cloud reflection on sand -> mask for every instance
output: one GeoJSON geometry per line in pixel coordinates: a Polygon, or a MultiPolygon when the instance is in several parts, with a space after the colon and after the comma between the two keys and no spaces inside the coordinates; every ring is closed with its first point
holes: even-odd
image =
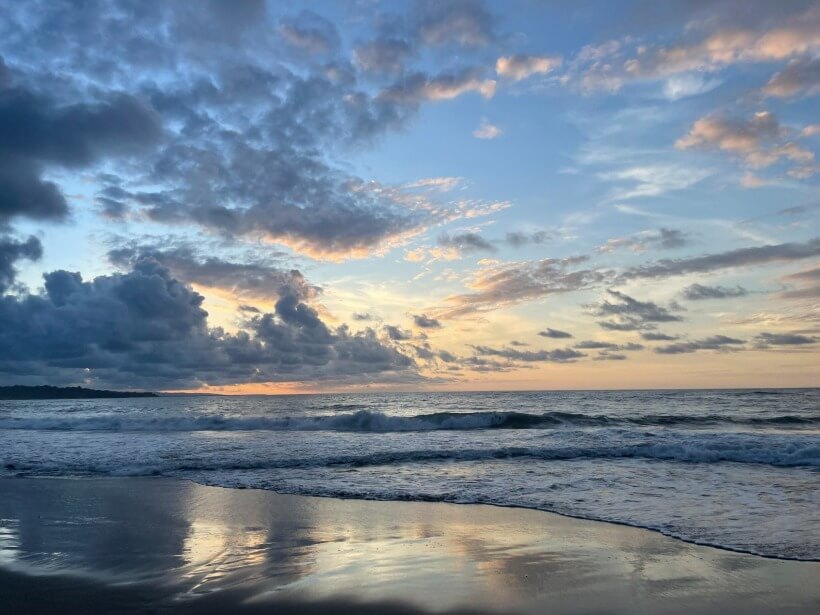
{"type": "Polygon", "coordinates": [[[0,484],[6,497],[0,498],[0,567],[32,575],[81,576],[111,586],[149,587],[178,604],[237,591],[244,604],[297,601],[319,604],[343,599],[357,604],[396,603],[438,611],[468,608],[481,610],[536,612],[547,607],[563,608],[582,601],[586,609],[606,609],[607,604],[651,604],[656,600],[711,600],[744,599],[752,605],[786,586],[803,591],[820,568],[816,563],[779,562],[694,546],[641,530],[608,524],[580,521],[529,510],[407,502],[370,502],[274,495],[268,492],[205,487],[175,480],[130,478],[81,480],[9,479],[0,484]]]}

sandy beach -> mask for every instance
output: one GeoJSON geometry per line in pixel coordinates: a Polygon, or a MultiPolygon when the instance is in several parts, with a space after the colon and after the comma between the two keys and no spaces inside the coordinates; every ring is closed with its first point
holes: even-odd
{"type": "Polygon", "coordinates": [[[264,491],[217,488],[164,478],[112,478],[104,479],[10,479],[0,481],[0,601],[10,613],[78,612],[192,612],[261,611],[315,613],[360,612],[476,612],[499,613],[815,612],[820,606],[820,563],[775,560],[689,544],[649,531],[606,523],[578,520],[538,511],[488,506],[409,502],[376,502],[280,495],[264,491]]]}

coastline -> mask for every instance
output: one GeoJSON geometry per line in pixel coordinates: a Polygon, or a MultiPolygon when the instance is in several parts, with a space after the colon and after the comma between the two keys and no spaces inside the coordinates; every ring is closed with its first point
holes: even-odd
{"type": "Polygon", "coordinates": [[[46,613],[81,607],[87,612],[138,611],[148,609],[178,612],[255,612],[277,607],[279,612],[454,612],[525,613],[662,612],[813,612],[820,607],[820,563],[772,559],[687,543],[649,530],[520,508],[472,504],[351,500],[278,494],[266,491],[208,487],[186,481],[160,478],[37,479],[9,478],[0,480],[0,602],[16,612],[46,613]]]}

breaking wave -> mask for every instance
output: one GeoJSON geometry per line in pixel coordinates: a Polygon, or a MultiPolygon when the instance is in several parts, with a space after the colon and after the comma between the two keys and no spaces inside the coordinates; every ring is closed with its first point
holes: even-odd
{"type": "Polygon", "coordinates": [[[668,414],[618,417],[610,415],[563,412],[548,412],[540,414],[501,411],[456,413],[443,412],[404,417],[362,410],[354,413],[309,417],[231,416],[212,415],[163,417],[110,415],[93,417],[86,417],[0,418],[0,430],[100,431],[306,431],[377,432],[425,431],[436,430],[527,429],[554,429],[564,427],[652,426],[661,427],[703,427],[725,425],[790,428],[794,429],[820,427],[820,416],[810,417],[794,415],[783,415],[767,417],[725,417],[715,414],[687,416],[668,414]]]}

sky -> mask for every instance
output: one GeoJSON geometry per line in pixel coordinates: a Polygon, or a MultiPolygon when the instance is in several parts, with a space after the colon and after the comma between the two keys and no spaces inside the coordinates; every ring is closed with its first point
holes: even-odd
{"type": "Polygon", "coordinates": [[[820,3],[795,0],[578,1],[217,1],[185,2],[32,0],[0,3],[0,384],[80,385],[105,388],[254,393],[384,390],[494,390],[820,386],[820,162],[820,3]]]}

